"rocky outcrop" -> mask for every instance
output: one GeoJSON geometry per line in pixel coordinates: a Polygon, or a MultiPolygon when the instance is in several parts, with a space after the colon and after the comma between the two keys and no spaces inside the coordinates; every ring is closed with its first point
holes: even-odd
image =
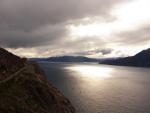
{"type": "MultiPolygon", "coordinates": [[[[75,113],[75,111],[71,104],[69,100],[65,98],[62,94],[45,79],[44,73],[39,67],[37,63],[31,64],[22,63],[20,63],[25,65],[18,65],[17,65],[15,69],[17,70],[14,74],[14,72],[15,70],[12,71],[13,73],[8,76],[6,81],[5,79],[0,81],[0,113],[75,113]],[[19,66],[20,66],[20,71],[17,69],[19,69],[19,66]]],[[[13,57],[18,60],[12,62],[16,62],[17,64],[21,64],[17,61],[20,61],[20,58],[15,56],[13,57]]],[[[7,62],[11,62],[8,58],[7,61],[7,62]]],[[[11,68],[10,67],[7,71],[11,70],[11,68]]],[[[10,73],[12,72],[7,72],[7,74],[10,73]]]]}

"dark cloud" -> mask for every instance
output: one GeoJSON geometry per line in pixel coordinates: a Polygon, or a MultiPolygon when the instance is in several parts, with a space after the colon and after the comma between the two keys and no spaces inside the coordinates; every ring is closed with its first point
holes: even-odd
{"type": "Polygon", "coordinates": [[[96,16],[100,16],[103,18],[111,18],[111,16],[109,13],[110,10],[113,5],[119,2],[126,1],[124,0],[61,0],[63,1],[57,0],[0,0],[0,45],[8,47],[26,47],[39,46],[44,45],[53,44],[57,41],[58,42],[63,39],[66,35],[66,26],[67,21],[71,20],[80,19],[85,17],[96,16]]]}
{"type": "Polygon", "coordinates": [[[31,28],[39,26],[46,24],[54,24],[66,21],[72,19],[77,19],[85,17],[93,16],[98,15],[103,17],[109,15],[109,11],[110,9],[115,3],[123,1],[123,0],[79,0],[64,0],[60,2],[60,0],[14,0],[1,0],[0,3],[0,22],[3,23],[7,24],[12,27],[19,28],[31,28]]]}
{"type": "Polygon", "coordinates": [[[55,43],[57,42],[55,41],[59,41],[63,40],[63,38],[66,34],[67,32],[64,27],[60,25],[61,26],[50,26],[38,29],[37,29],[34,31],[28,32],[17,30],[4,31],[0,31],[0,45],[3,45],[5,47],[15,48],[24,47],[33,47],[38,46],[49,45],[55,43]],[[55,40],[56,39],[58,40],[55,40]]]}
{"type": "MultiPolygon", "coordinates": [[[[44,55],[54,55],[59,53],[61,54],[65,54],[88,55],[100,54],[104,56],[111,55],[114,51],[112,45],[120,45],[115,47],[128,46],[132,46],[143,45],[146,43],[150,43],[150,25],[148,24],[143,27],[138,27],[133,30],[126,31],[120,30],[118,34],[113,34],[117,32],[114,32],[107,40],[107,37],[90,36],[88,37],[70,37],[68,27],[70,25],[76,26],[80,26],[80,24],[86,24],[97,22],[100,20],[103,20],[98,23],[103,23],[107,24],[119,21],[117,18],[111,15],[111,10],[113,6],[119,3],[127,1],[133,1],[131,0],[60,0],[4,0],[0,0],[0,46],[8,48],[14,48],[20,52],[23,51],[18,48],[23,48],[27,50],[32,48],[36,49],[38,55],[41,51],[45,51],[44,55]],[[90,18],[90,22],[88,21],[83,21],[86,17],[90,18]]],[[[122,55],[124,53],[114,53],[122,55]]],[[[108,25],[108,29],[112,26],[108,25]]],[[[103,31],[105,32],[106,27],[103,31]]],[[[116,49],[120,50],[119,48],[115,48],[116,49]]]]}

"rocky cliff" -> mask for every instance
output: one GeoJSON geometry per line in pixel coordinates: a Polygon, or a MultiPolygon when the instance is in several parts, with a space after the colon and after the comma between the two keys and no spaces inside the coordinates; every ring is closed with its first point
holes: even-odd
{"type": "Polygon", "coordinates": [[[74,113],[75,111],[68,99],[67,99],[54,87],[49,83],[47,81],[44,76],[43,72],[36,63],[32,64],[27,64],[24,59],[22,59],[10,53],[3,49],[0,49],[0,77],[3,78],[0,82],[0,113],[74,113]],[[7,77],[2,77],[2,76],[6,76],[7,77]]]}

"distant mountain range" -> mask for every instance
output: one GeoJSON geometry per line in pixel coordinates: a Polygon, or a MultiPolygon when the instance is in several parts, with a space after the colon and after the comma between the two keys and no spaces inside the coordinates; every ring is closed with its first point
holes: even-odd
{"type": "Polygon", "coordinates": [[[144,67],[150,67],[150,48],[146,50],[144,50],[140,52],[134,56],[122,58],[117,59],[113,60],[115,59],[109,60],[105,60],[99,63],[102,64],[116,65],[121,66],[129,66],[144,67]]]}
{"type": "Polygon", "coordinates": [[[41,61],[56,62],[101,62],[107,59],[101,59],[91,58],[80,56],[58,56],[56,57],[42,58],[30,58],[29,61],[41,61]]]}
{"type": "Polygon", "coordinates": [[[134,56],[121,58],[91,58],[80,56],[60,56],[45,58],[32,58],[28,59],[29,62],[36,61],[40,61],[55,62],[96,62],[102,64],[116,65],[121,66],[129,66],[144,67],[150,67],[150,49],[146,49],[148,50],[144,50],[140,52],[134,56]]]}

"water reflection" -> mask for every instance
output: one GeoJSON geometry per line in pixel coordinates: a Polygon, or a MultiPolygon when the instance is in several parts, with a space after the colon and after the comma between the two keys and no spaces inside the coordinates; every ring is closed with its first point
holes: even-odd
{"type": "Polygon", "coordinates": [[[114,70],[111,68],[97,66],[93,66],[81,65],[74,65],[76,66],[66,67],[65,69],[76,72],[83,76],[91,77],[94,78],[92,77],[96,78],[96,77],[100,78],[104,78],[111,77],[111,72],[114,70]]]}
{"type": "Polygon", "coordinates": [[[149,88],[150,84],[150,69],[142,68],[124,67],[104,65],[93,64],[87,63],[82,64],[68,63],[41,63],[40,65],[44,70],[47,76],[47,79],[65,95],[72,103],[75,108],[77,113],[150,113],[150,92],[149,88]]]}

